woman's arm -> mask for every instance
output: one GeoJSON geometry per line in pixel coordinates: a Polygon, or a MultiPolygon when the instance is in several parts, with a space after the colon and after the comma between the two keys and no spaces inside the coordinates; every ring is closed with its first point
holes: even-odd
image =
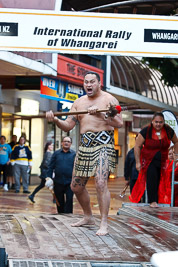
{"type": "Polygon", "coordinates": [[[173,138],[171,140],[174,144],[174,160],[177,161],[178,159],[178,138],[174,132],[173,138]]]}
{"type": "Polygon", "coordinates": [[[141,134],[139,134],[136,140],[134,148],[134,152],[136,163],[136,168],[139,172],[141,170],[141,166],[140,157],[142,147],[145,141],[145,140],[141,134]]]}
{"type": "Polygon", "coordinates": [[[43,169],[44,168],[47,169],[51,159],[52,155],[50,152],[46,152],[44,156],[44,158],[41,165],[43,169]]]}

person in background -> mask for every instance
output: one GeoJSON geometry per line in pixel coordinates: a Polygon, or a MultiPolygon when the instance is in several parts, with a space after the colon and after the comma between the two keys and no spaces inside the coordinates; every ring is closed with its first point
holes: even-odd
{"type": "MultiPolygon", "coordinates": [[[[126,185],[130,185],[130,193],[131,193],[136,181],[138,177],[138,170],[136,168],[136,164],[134,152],[134,147],[130,150],[129,151],[126,156],[124,167],[124,175],[126,182],[127,180],[126,185]]],[[[138,135],[136,135],[135,140],[137,139],[138,135]]]]}
{"type": "Polygon", "coordinates": [[[168,158],[166,162],[166,169],[168,169],[166,170],[171,169],[171,166],[173,162],[174,158],[174,150],[173,152],[174,148],[173,150],[174,147],[172,146],[170,146],[168,150],[168,158]]]}
{"type": "MultiPolygon", "coordinates": [[[[165,185],[169,194],[167,195],[171,196],[172,184],[172,171],[174,159],[176,157],[174,151],[174,146],[171,146],[169,149],[168,156],[168,160],[166,162],[166,171],[164,179],[165,179],[165,185]]],[[[177,207],[178,205],[178,185],[174,185],[174,199],[173,206],[177,207]]],[[[174,175],[174,181],[178,182],[178,161],[175,162],[174,175]]]]}
{"type": "Polygon", "coordinates": [[[168,157],[168,150],[170,145],[170,141],[172,141],[174,145],[175,152],[178,157],[178,139],[173,129],[169,125],[165,124],[164,117],[161,112],[156,112],[153,117],[150,125],[142,129],[139,134],[135,145],[134,150],[136,162],[136,167],[139,172],[139,175],[131,194],[129,198],[130,198],[131,202],[139,202],[147,186],[148,203],[150,203],[150,207],[158,207],[157,203],[161,203],[170,204],[170,196],[169,196],[165,186],[165,179],[164,181],[166,166],[166,161],[168,157]]]}
{"type": "Polygon", "coordinates": [[[29,181],[28,180],[28,169],[32,167],[32,154],[31,150],[29,146],[25,145],[26,140],[24,136],[21,136],[19,140],[19,143],[13,147],[11,155],[11,162],[14,167],[15,187],[15,193],[19,193],[20,191],[20,179],[22,175],[23,194],[24,193],[30,193],[28,190],[29,181]]]}
{"type": "Polygon", "coordinates": [[[10,143],[9,144],[11,147],[12,149],[17,143],[17,135],[12,135],[12,139],[10,143]]]}
{"type": "Polygon", "coordinates": [[[54,193],[57,200],[56,199],[56,204],[58,213],[73,213],[73,193],[70,187],[71,182],[75,156],[77,154],[71,149],[72,139],[72,138],[68,136],[64,136],[62,140],[62,148],[54,152],[50,161],[49,167],[47,171],[47,176],[49,177],[45,180],[47,180],[46,185],[48,188],[48,183],[52,178],[54,172],[54,180],[53,178],[54,186],[54,193]]]}
{"type": "Polygon", "coordinates": [[[32,193],[32,194],[28,196],[29,200],[33,203],[35,203],[34,198],[37,192],[38,192],[43,188],[45,187],[45,182],[46,182],[45,178],[47,177],[47,172],[49,164],[51,159],[54,146],[53,145],[52,141],[50,141],[46,143],[44,149],[44,156],[42,162],[40,166],[41,172],[39,178],[40,176],[41,181],[40,183],[35,189],[32,193]]]}
{"type": "MultiPolygon", "coordinates": [[[[11,165],[11,161],[8,166],[7,172],[7,176],[8,188],[11,189],[15,189],[14,173],[12,163],[11,165]]],[[[17,136],[15,135],[13,135],[10,143],[9,144],[11,147],[12,150],[14,146],[15,146],[17,142],[17,136]]]]}
{"type": "MultiPolygon", "coordinates": [[[[173,157],[174,155],[175,167],[175,171],[174,169],[175,173],[174,179],[177,183],[178,181],[178,154],[174,152],[176,151],[174,149],[173,157]]],[[[174,206],[177,207],[178,207],[178,184],[174,186],[174,206]]]]}
{"type": "Polygon", "coordinates": [[[6,143],[6,137],[2,135],[0,137],[0,176],[2,171],[3,173],[3,185],[4,191],[8,191],[7,179],[7,175],[8,167],[10,163],[10,155],[12,150],[10,145],[6,143]]]}

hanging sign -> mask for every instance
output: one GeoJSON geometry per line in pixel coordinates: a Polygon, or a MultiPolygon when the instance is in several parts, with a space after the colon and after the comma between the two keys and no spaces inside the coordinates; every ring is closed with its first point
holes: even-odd
{"type": "MultiPolygon", "coordinates": [[[[177,136],[178,138],[178,122],[176,117],[172,111],[168,110],[163,110],[162,112],[164,116],[165,122],[167,124],[172,128],[177,136]]],[[[173,146],[173,144],[171,141],[171,146],[173,146]]]]}
{"type": "Polygon", "coordinates": [[[40,96],[45,98],[54,100],[61,101],[73,102],[80,97],[86,94],[82,87],[71,84],[66,83],[68,82],[60,81],[60,80],[47,77],[41,77],[40,94],[40,96]]]}
{"type": "Polygon", "coordinates": [[[0,50],[15,51],[53,52],[61,53],[111,55],[133,56],[168,57],[178,57],[178,17],[174,16],[139,15],[135,14],[115,14],[72,12],[66,12],[62,11],[56,14],[50,11],[23,10],[19,11],[15,11],[11,9],[0,9],[0,50]]]}

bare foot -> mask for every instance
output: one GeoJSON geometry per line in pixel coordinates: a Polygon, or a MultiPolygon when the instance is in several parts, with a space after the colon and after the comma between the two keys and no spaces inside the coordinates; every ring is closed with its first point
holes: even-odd
{"type": "Polygon", "coordinates": [[[95,223],[94,219],[91,217],[84,217],[83,219],[73,224],[70,225],[73,227],[79,227],[85,225],[94,225],[95,223]]]}
{"type": "Polygon", "coordinates": [[[159,207],[158,206],[157,202],[152,202],[150,205],[150,207],[155,208],[159,207]]]}
{"type": "Polygon", "coordinates": [[[100,228],[96,233],[96,235],[101,236],[107,235],[108,234],[108,230],[107,223],[101,223],[100,228]]]}

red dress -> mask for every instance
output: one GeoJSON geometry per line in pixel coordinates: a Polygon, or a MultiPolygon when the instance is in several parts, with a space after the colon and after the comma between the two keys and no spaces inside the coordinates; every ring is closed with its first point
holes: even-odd
{"type": "MultiPolygon", "coordinates": [[[[178,207],[178,185],[175,185],[174,190],[174,206],[177,207],[178,207]]],[[[175,181],[177,181],[178,183],[178,163],[175,169],[175,181]]]]}
{"type": "MultiPolygon", "coordinates": [[[[171,193],[172,177],[172,169],[173,161],[169,162],[171,161],[167,160],[166,176],[167,177],[169,178],[165,180],[168,182],[167,183],[166,187],[168,188],[166,189],[171,191],[167,194],[170,195],[171,193]]],[[[178,207],[178,185],[175,185],[174,188],[174,206],[178,207]]],[[[177,181],[178,181],[178,164],[175,165],[175,169],[174,180],[177,181]]],[[[171,204],[171,199],[169,200],[170,202],[171,204]]]]}
{"type": "Polygon", "coordinates": [[[147,171],[149,166],[157,152],[161,151],[161,169],[159,186],[158,191],[158,203],[165,203],[170,204],[171,194],[170,190],[167,190],[166,185],[170,182],[165,182],[166,162],[166,161],[168,157],[168,149],[170,145],[170,141],[168,138],[166,131],[164,127],[163,128],[161,132],[161,137],[160,141],[159,139],[154,128],[152,128],[152,138],[149,137],[150,125],[147,130],[146,138],[145,141],[144,146],[141,151],[141,170],[140,170],[138,178],[132,191],[132,193],[129,197],[130,201],[133,202],[138,203],[143,195],[145,191],[146,187],[147,175],[147,171]]]}

